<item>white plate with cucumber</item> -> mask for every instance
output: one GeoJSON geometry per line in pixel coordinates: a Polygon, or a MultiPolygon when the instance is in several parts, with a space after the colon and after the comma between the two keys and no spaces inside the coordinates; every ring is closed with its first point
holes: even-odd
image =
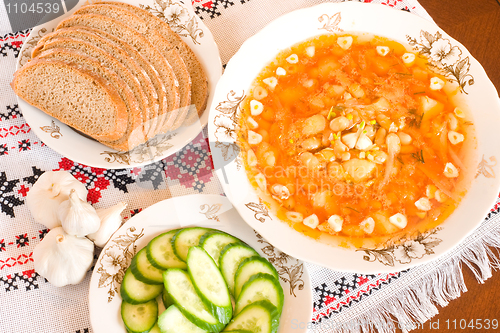
{"type": "Polygon", "coordinates": [[[214,195],[191,195],[168,199],[149,207],[126,222],[112,237],[101,252],[94,269],[90,283],[89,306],[91,323],[94,333],[137,332],[165,333],[188,332],[260,332],[264,333],[305,332],[312,317],[312,297],[310,279],[303,262],[282,253],[259,235],[244,222],[226,197],[214,195]]]}

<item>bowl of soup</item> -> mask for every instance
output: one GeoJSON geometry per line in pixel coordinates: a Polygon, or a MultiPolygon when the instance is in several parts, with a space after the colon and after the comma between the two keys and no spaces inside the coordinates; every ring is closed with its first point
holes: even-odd
{"type": "Polygon", "coordinates": [[[434,24],[409,13],[379,5],[348,2],[324,4],[299,10],[280,17],[244,43],[228,64],[216,91],[210,111],[209,136],[215,166],[226,194],[246,222],[276,247],[293,256],[337,270],[370,273],[400,270],[433,260],[453,248],[479,225],[495,201],[500,187],[497,168],[500,114],[498,94],[480,65],[465,48],[434,24]]]}

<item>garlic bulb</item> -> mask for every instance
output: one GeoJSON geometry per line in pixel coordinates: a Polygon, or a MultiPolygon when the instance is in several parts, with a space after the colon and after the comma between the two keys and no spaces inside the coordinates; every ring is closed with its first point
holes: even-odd
{"type": "Polygon", "coordinates": [[[93,261],[94,245],[91,241],[86,238],[78,238],[67,234],[62,227],[58,227],[49,231],[44,238],[35,248],[33,252],[34,267],[36,272],[47,279],[53,286],[60,287],[70,284],[79,284],[84,278],[87,271],[91,266],[93,261]]]}
{"type": "Polygon", "coordinates": [[[122,222],[121,213],[127,206],[125,203],[121,202],[109,208],[101,209],[97,209],[96,212],[100,219],[100,228],[94,233],[87,235],[88,238],[93,241],[95,245],[102,248],[107,242],[115,231],[120,227],[122,222]]]}
{"type": "Polygon", "coordinates": [[[88,192],[84,185],[75,178],[67,171],[47,171],[41,175],[29,191],[26,198],[26,203],[30,211],[36,222],[42,224],[51,229],[57,226],[61,225],[57,215],[57,210],[61,202],[68,199],[69,193],[73,189],[81,199],[86,199],[88,192]]]}
{"type": "Polygon", "coordinates": [[[65,232],[72,236],[83,237],[98,230],[100,226],[100,220],[93,206],[86,201],[80,199],[75,190],[71,190],[68,200],[66,200],[60,203],[57,215],[65,232]]]}

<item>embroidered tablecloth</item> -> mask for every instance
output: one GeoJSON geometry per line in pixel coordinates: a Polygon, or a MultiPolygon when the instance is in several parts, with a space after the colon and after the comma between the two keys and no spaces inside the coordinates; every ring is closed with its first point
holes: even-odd
{"type": "MultiPolygon", "coordinates": [[[[32,257],[33,250],[48,231],[40,225],[35,223],[25,204],[25,198],[30,188],[42,173],[49,170],[68,170],[89,189],[88,201],[97,208],[108,207],[120,201],[129,203],[124,218],[128,219],[150,205],[170,197],[201,193],[208,194],[222,194],[222,188],[214,173],[207,138],[203,132],[180,151],[156,163],[142,167],[114,170],[101,169],[79,164],[56,153],[37,138],[23,118],[10,84],[20,49],[30,30],[12,32],[4,5],[0,4],[0,273],[0,333],[31,332],[58,333],[92,333],[88,313],[88,288],[90,271],[82,284],[56,289],[35,272],[32,257]]],[[[466,290],[459,267],[464,263],[472,268],[480,281],[491,277],[491,265],[498,265],[498,260],[492,263],[486,246],[500,247],[500,229],[497,216],[500,206],[497,202],[478,230],[453,251],[434,262],[401,272],[373,275],[337,272],[306,263],[312,281],[313,315],[309,322],[282,323],[290,326],[290,332],[299,327],[307,327],[310,332],[358,332],[362,329],[377,328],[382,332],[392,332],[398,324],[406,332],[426,321],[438,312],[436,304],[443,306],[466,290]],[[392,322],[391,315],[399,324],[392,322]]],[[[193,5],[196,12],[210,29],[219,47],[223,64],[227,62],[245,40],[273,19],[292,10],[324,2],[317,0],[194,0],[193,5]]],[[[431,19],[416,0],[364,0],[389,6],[431,19]]]]}

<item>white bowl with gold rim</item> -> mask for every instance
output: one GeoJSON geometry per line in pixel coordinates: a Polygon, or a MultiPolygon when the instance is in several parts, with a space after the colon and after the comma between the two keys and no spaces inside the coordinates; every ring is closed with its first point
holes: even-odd
{"type": "Polygon", "coordinates": [[[500,141],[500,105],[497,92],[481,66],[462,45],[449,36],[436,25],[413,14],[380,5],[349,2],[345,3],[328,3],[294,11],[275,20],[245,42],[229,62],[222,77],[217,86],[209,117],[209,138],[217,172],[227,196],[246,222],[276,247],[291,255],[335,270],[369,273],[398,271],[433,260],[455,247],[481,223],[494,203],[500,188],[497,163],[499,152],[496,143],[500,141]],[[300,42],[322,34],[332,34],[351,31],[385,37],[413,47],[413,51],[430,57],[450,83],[458,87],[457,103],[470,113],[474,123],[476,140],[469,172],[470,188],[453,213],[440,225],[396,234],[377,241],[368,239],[354,246],[347,237],[308,237],[277,217],[274,200],[257,192],[248,180],[243,159],[237,143],[239,117],[241,113],[241,105],[257,75],[272,61],[279,52],[300,42]]]}

